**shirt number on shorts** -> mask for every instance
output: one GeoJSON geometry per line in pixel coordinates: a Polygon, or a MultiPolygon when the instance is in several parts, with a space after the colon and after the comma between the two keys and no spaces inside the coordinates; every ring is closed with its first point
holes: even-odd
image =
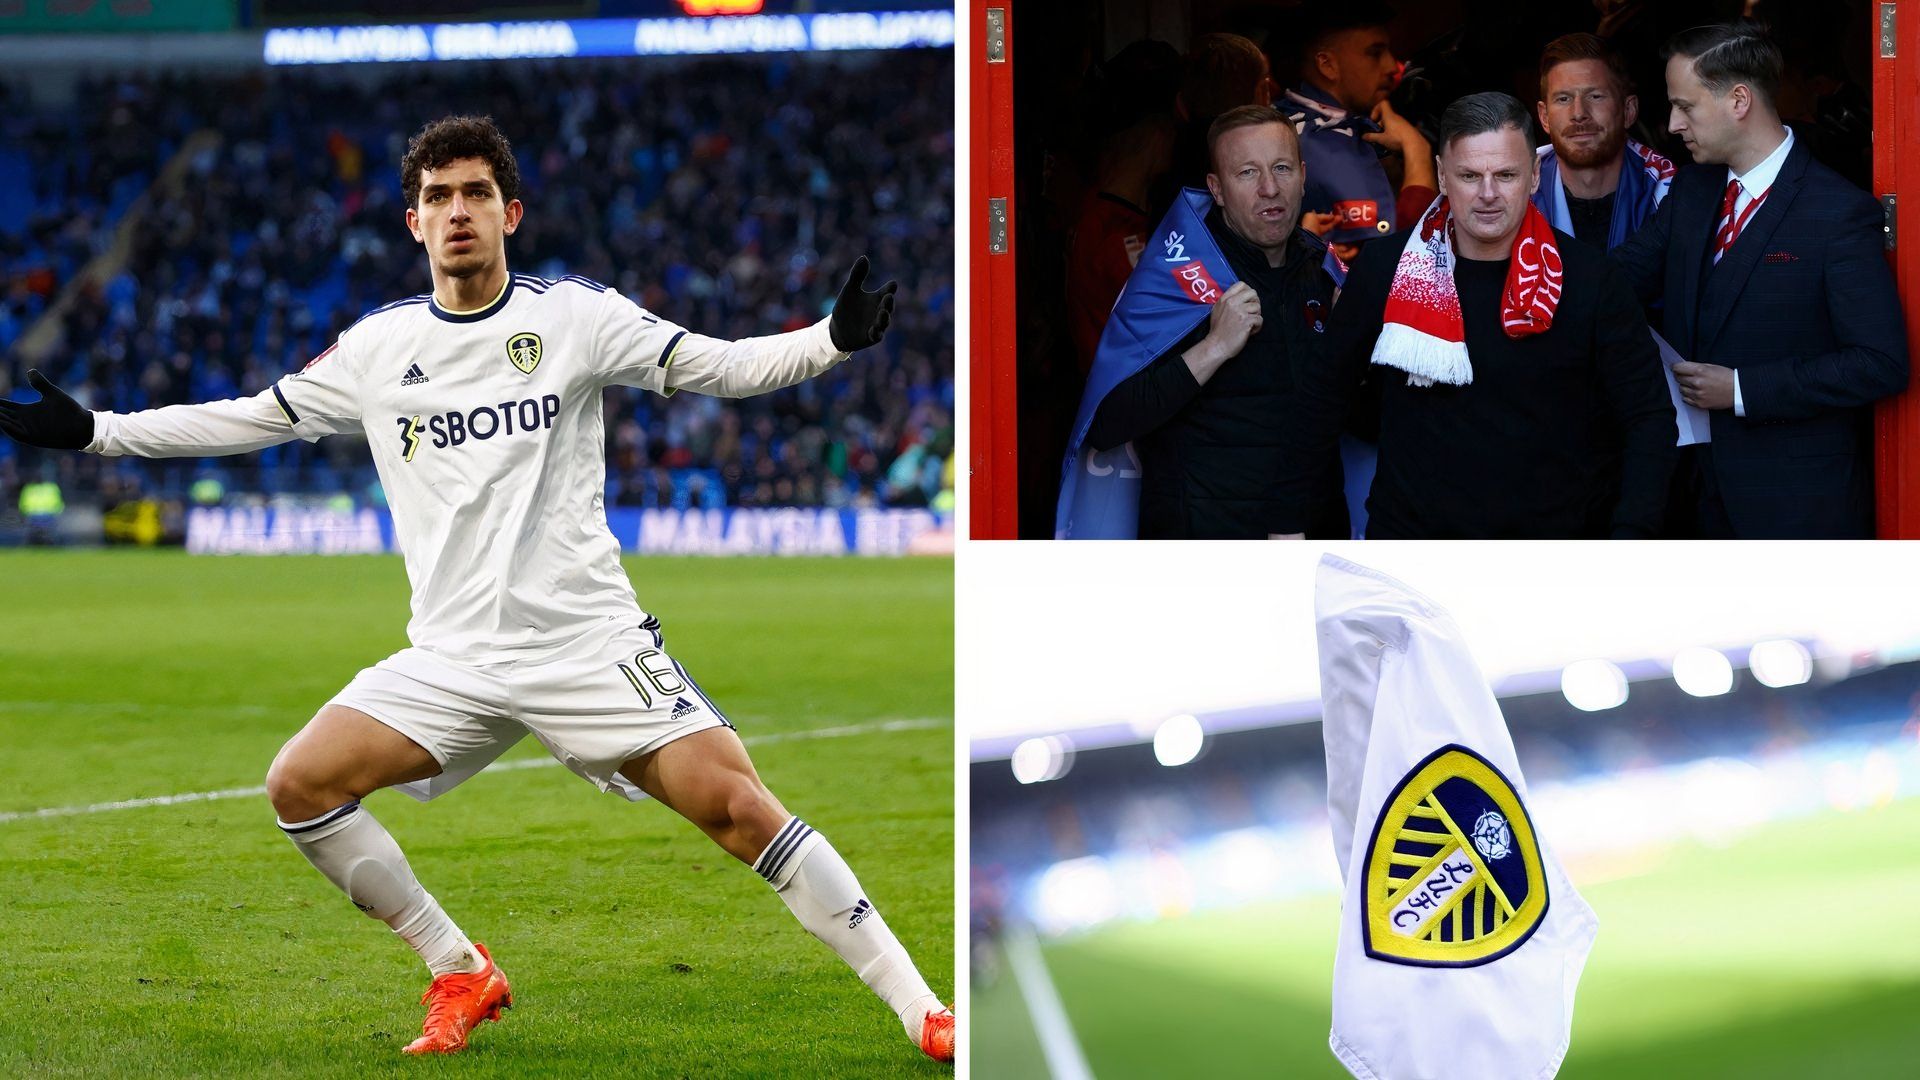
{"type": "Polygon", "coordinates": [[[670,697],[685,692],[688,686],[662,651],[655,649],[646,649],[634,655],[632,667],[623,662],[615,664],[649,708],[653,705],[654,697],[649,688],[663,696],[670,697]]]}

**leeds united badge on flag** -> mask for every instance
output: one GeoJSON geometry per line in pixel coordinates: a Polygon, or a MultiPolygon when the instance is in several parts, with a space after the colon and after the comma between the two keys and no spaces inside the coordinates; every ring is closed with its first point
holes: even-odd
{"type": "Polygon", "coordinates": [[[1425,758],[1400,781],[1381,809],[1366,859],[1364,936],[1367,956],[1391,962],[1429,966],[1475,966],[1499,958],[1525,941],[1539,923],[1549,899],[1533,828],[1523,805],[1504,775],[1483,758],[1460,745],[1447,745],[1425,758]]]}

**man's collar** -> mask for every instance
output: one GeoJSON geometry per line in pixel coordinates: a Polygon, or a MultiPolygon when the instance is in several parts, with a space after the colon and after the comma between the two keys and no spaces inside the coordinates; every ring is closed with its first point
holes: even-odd
{"type": "Polygon", "coordinates": [[[1375,133],[1385,130],[1365,113],[1351,113],[1324,90],[1304,81],[1298,88],[1287,92],[1283,99],[1291,108],[1283,107],[1283,111],[1300,115],[1307,131],[1344,129],[1352,133],[1375,133]]]}
{"type": "Polygon", "coordinates": [[[1261,268],[1267,267],[1266,253],[1237,233],[1225,219],[1223,208],[1216,203],[1209,211],[1205,220],[1226,256],[1261,268]]]}
{"type": "Polygon", "coordinates": [[[1566,184],[1565,172],[1569,167],[1559,159],[1557,150],[1550,141],[1536,149],[1536,156],[1543,169],[1542,185],[1543,191],[1549,180],[1567,194],[1567,198],[1593,202],[1612,197],[1618,191],[1622,176],[1630,169],[1645,166],[1624,140],[1618,157],[1612,168],[1616,187],[1602,196],[1590,197],[1575,196],[1566,184]],[[1549,179],[1544,170],[1550,162],[1552,174],[1549,179]]]}
{"type": "Polygon", "coordinates": [[[1770,189],[1782,169],[1795,141],[1793,130],[1783,125],[1786,137],[1767,157],[1743,175],[1734,175],[1729,167],[1729,177],[1738,180],[1742,189],[1754,197],[1770,189]]]}
{"type": "Polygon", "coordinates": [[[1346,114],[1347,110],[1331,93],[1308,81],[1303,81],[1292,91],[1296,95],[1322,107],[1322,111],[1337,118],[1346,114]]]}

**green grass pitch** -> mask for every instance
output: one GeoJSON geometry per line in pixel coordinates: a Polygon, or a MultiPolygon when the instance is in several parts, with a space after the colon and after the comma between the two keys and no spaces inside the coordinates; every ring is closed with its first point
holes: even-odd
{"type": "MultiPolygon", "coordinates": [[[[908,1045],[897,1021],[829,950],[805,933],[763,882],[662,806],[608,797],[560,766],[490,770],[428,805],[385,791],[367,801],[400,842],[421,879],[470,935],[489,944],[512,981],[517,1004],[456,1057],[416,1062],[398,1053],[419,1028],[426,970],[386,927],[357,913],[280,835],[264,795],[0,823],[0,1076],[934,1076],[949,1072],[908,1045]]],[[[0,814],[259,785],[277,748],[357,670],[406,645],[407,587],[398,557],[195,558],[174,551],[0,554],[0,814]]],[[[642,559],[626,562],[643,605],[663,620],[668,647],[740,728],[769,787],[842,851],[938,993],[953,989],[952,560],[642,559]]],[[[505,761],[543,757],[528,738],[505,761]]]]}
{"type": "MultiPolygon", "coordinates": [[[[1911,931],[1920,885],[1920,798],[1882,808],[1768,826],[1720,849],[1686,843],[1652,855],[1638,873],[1580,887],[1602,922],[1579,988],[1571,1046],[1560,1080],[1889,1078],[1920,1073],[1920,936],[1911,931]]],[[[1347,1075],[1326,1048],[1338,901],[1332,897],[1201,914],[1154,924],[1115,926],[1045,948],[1044,956],[1091,1068],[1101,1080],[1176,1076],[1260,1076],[1336,1080],[1347,1075]]],[[[971,990],[973,1075],[1018,1080],[1047,1075],[1022,999],[1009,971],[988,984],[976,973],[971,990]]]]}

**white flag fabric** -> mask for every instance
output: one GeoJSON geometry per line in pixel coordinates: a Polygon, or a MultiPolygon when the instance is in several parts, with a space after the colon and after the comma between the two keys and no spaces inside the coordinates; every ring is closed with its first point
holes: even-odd
{"type": "Polygon", "coordinates": [[[1328,554],[1319,565],[1316,595],[1319,658],[1332,839],[1345,884],[1333,986],[1331,1050],[1360,1080],[1496,1080],[1552,1077],[1568,1049],[1575,989],[1598,924],[1535,829],[1512,741],[1493,694],[1449,615],[1430,600],[1386,575],[1328,554]]]}

